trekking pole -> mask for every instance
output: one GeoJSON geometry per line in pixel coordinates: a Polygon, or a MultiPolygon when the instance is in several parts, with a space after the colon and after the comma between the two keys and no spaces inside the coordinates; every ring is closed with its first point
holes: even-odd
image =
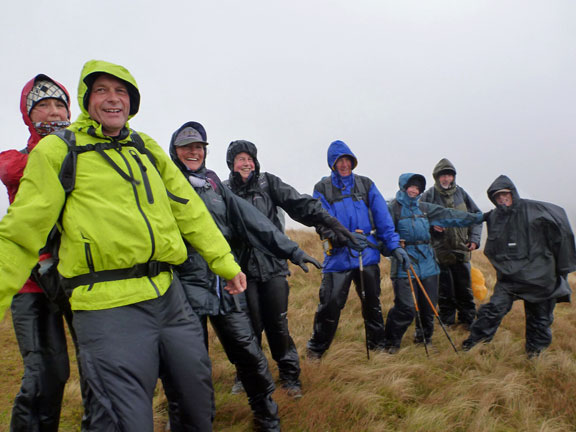
{"type": "MultiPolygon", "coordinates": [[[[363,311],[363,318],[365,319],[364,315],[366,314],[366,308],[365,304],[366,302],[366,298],[364,282],[364,271],[363,264],[362,251],[361,250],[358,257],[359,261],[360,283],[362,313],[363,311]]],[[[366,327],[366,323],[364,323],[365,331],[365,340],[367,360],[371,359],[370,358],[368,340],[368,331],[366,327]]],[[[363,233],[363,231],[357,228],[356,233],[363,233]]]]}
{"type": "MultiPolygon", "coordinates": [[[[433,303],[429,297],[422,283],[416,273],[412,265],[410,263],[410,269],[414,277],[417,281],[421,290],[428,301],[430,306],[440,325],[445,334],[453,348],[458,355],[458,351],[450,336],[441,319],[433,303]]],[[[409,274],[410,277],[410,271],[409,274]]]]}
{"type": "Polygon", "coordinates": [[[420,327],[422,331],[424,347],[426,352],[427,357],[429,357],[429,352],[428,350],[426,338],[424,334],[424,327],[423,327],[420,313],[419,308],[416,297],[415,292],[413,285],[412,278],[410,274],[410,272],[408,272],[408,278],[412,296],[414,302],[414,306],[416,313],[418,324],[420,327]]]}

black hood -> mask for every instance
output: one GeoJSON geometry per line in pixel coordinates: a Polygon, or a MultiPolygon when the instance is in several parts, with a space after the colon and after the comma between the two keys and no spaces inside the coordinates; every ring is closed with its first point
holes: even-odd
{"type": "Polygon", "coordinates": [[[520,197],[514,184],[507,175],[501,175],[497,177],[487,190],[487,194],[489,199],[493,204],[497,206],[494,196],[495,192],[503,189],[507,189],[511,191],[513,202],[512,206],[514,206],[520,201],[520,197]]]}
{"type": "MultiPolygon", "coordinates": [[[[173,133],[170,141],[169,152],[170,156],[173,161],[183,173],[189,173],[191,172],[184,163],[180,161],[177,155],[174,144],[177,137],[181,130],[187,127],[190,127],[198,131],[202,137],[203,141],[207,141],[207,134],[204,127],[200,123],[191,121],[185,123],[180,127],[173,133]]],[[[203,164],[202,164],[200,169],[196,172],[204,171],[206,166],[207,151],[205,145],[205,151],[203,164]]]]}
{"type": "Polygon", "coordinates": [[[238,178],[239,175],[236,175],[233,170],[234,164],[234,158],[240,153],[244,152],[248,154],[253,158],[255,169],[253,173],[252,178],[257,178],[260,172],[260,166],[257,157],[257,148],[252,142],[244,140],[237,140],[230,143],[227,150],[226,161],[228,166],[230,170],[230,178],[236,182],[242,183],[241,179],[238,178]]]}

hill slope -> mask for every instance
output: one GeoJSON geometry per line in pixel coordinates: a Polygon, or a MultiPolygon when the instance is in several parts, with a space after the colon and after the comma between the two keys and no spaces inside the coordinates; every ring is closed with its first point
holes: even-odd
{"type": "MultiPolygon", "coordinates": [[[[426,357],[423,347],[412,345],[413,328],[409,329],[398,355],[372,354],[370,360],[366,359],[359,301],[353,287],[333,345],[321,362],[311,362],[304,359],[305,345],[310,335],[316,306],[321,274],[315,269],[306,274],[298,268],[292,268],[289,320],[291,331],[302,358],[302,377],[304,397],[296,401],[289,398],[279,389],[274,395],[280,407],[283,431],[425,431],[429,432],[462,431],[480,432],[493,431],[532,431],[551,432],[572,431],[576,429],[576,348],[576,315],[572,304],[557,305],[553,328],[554,338],[551,348],[536,360],[528,360],[524,354],[524,315],[522,303],[517,301],[491,344],[478,346],[468,353],[455,354],[441,330],[437,325],[430,358],[426,357]]],[[[251,415],[245,395],[230,395],[234,372],[216,338],[211,333],[210,341],[217,409],[214,431],[251,431],[251,415]]],[[[0,325],[3,373],[0,377],[0,431],[7,431],[12,401],[18,389],[22,371],[19,355],[10,320],[6,319],[0,325]]],[[[61,431],[77,431],[82,411],[75,367],[73,377],[67,387],[61,431]]],[[[315,234],[307,231],[290,231],[289,235],[314,257],[321,257],[320,242],[315,234]]],[[[393,300],[392,289],[385,259],[382,268],[382,301],[384,313],[388,312],[393,300]]],[[[163,431],[166,420],[166,401],[159,386],[155,400],[157,431],[163,431]]],[[[474,252],[473,264],[484,272],[490,293],[494,283],[493,270],[481,252],[474,252]]],[[[466,338],[467,332],[458,327],[449,331],[457,346],[466,338]]],[[[277,368],[271,363],[272,374],[277,377],[277,368]]],[[[574,288],[575,279],[573,274],[570,281],[574,288]]]]}

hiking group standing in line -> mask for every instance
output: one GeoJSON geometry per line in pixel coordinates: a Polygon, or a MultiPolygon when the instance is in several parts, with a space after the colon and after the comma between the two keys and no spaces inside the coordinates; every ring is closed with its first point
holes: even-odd
{"type": "Polygon", "coordinates": [[[388,205],[371,179],[353,173],[359,161],[346,143],[334,140],[327,149],[330,174],[315,185],[313,196],[301,194],[274,174],[261,172],[255,144],[240,139],[229,144],[226,159],[231,174],[225,183],[206,166],[207,133],[200,123],[188,121],[173,133],[168,156],[152,138],[129,128],[128,121],[139,112],[140,94],[135,79],[123,66],[93,59],[84,65],[77,92],[81,115],[70,125],[70,97],[64,86],[42,74],[25,84],[20,109],[31,134],[26,149],[0,152],[0,178],[8,189],[11,206],[0,222],[0,319],[9,306],[24,365],[23,385],[14,402],[10,431],[57,431],[64,388],[69,372],[63,317],[67,322],[77,350],[84,410],[82,431],[152,431],[153,425],[152,399],[158,378],[162,381],[168,402],[170,428],[174,431],[211,431],[215,411],[206,323],[211,323],[238,375],[233,391],[246,391],[258,431],[280,431],[280,416],[272,395],[276,387],[262,349],[262,332],[266,333],[271,355],[278,366],[280,387],[291,397],[301,398],[300,357],[288,328],[288,259],[308,272],[308,263],[322,270],[319,302],[306,352],[308,359],[319,362],[331,345],[353,281],[361,300],[367,351],[397,354],[406,331],[417,315],[415,343],[431,344],[438,301],[440,318],[447,325],[461,324],[471,329],[462,349],[469,350],[480,342],[490,342],[515,299],[523,299],[526,313],[526,353],[533,358],[550,345],[554,305],[570,298],[567,274],[576,270],[574,237],[564,210],[552,204],[520,198],[510,178],[500,175],[487,190],[495,209],[483,214],[456,181],[456,168],[445,158],[433,170],[435,185],[427,190],[424,176],[413,173],[401,174],[396,198],[388,205]],[[480,245],[481,223],[486,221],[488,231],[485,253],[497,272],[493,297],[477,313],[470,289],[470,253],[480,245]],[[284,234],[281,210],[305,226],[314,227],[325,245],[323,266],[284,234]],[[380,255],[390,256],[395,302],[384,320],[380,298],[380,255]],[[411,289],[411,277],[418,278],[426,292],[411,289]]]}

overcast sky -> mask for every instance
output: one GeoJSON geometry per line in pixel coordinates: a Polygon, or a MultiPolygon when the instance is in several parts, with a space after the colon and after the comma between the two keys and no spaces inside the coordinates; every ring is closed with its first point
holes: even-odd
{"type": "MultiPolygon", "coordinates": [[[[241,1],[147,1],[101,0],[94,2],[28,0],[6,4],[0,16],[0,48],[2,87],[0,106],[0,150],[24,148],[28,135],[18,107],[22,86],[37,73],[44,73],[66,85],[75,100],[80,70],[87,59],[100,59],[122,64],[136,77],[142,96],[140,111],[130,125],[152,136],[167,150],[171,133],[187,120],[199,121],[207,128],[209,144],[207,166],[226,179],[225,151],[230,141],[243,138],[257,144],[262,170],[274,173],[302,192],[312,193],[314,184],[329,172],[326,161],[326,148],[335,138],[347,142],[360,160],[356,172],[371,177],[387,199],[396,193],[398,176],[406,171],[424,174],[431,186],[433,166],[445,156],[458,168],[457,182],[466,189],[485,212],[491,208],[484,191],[499,174],[508,174],[524,197],[554,202],[566,208],[574,224],[576,209],[574,196],[576,149],[576,1],[572,0],[294,0],[285,3],[272,0],[241,1]]],[[[0,216],[6,212],[7,194],[0,193],[0,216]]],[[[80,110],[74,100],[71,117],[76,118],[80,110]]]]}

